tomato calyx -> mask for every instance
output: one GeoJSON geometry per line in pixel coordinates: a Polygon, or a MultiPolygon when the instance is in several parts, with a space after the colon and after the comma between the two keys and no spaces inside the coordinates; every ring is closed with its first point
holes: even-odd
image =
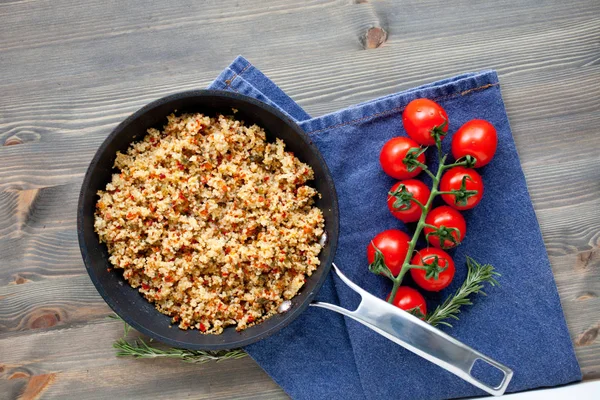
{"type": "Polygon", "coordinates": [[[375,274],[383,275],[393,280],[394,276],[388,266],[386,265],[382,251],[375,245],[373,241],[371,241],[371,245],[375,251],[375,256],[374,260],[368,267],[369,271],[375,274]]]}
{"type": "Polygon", "coordinates": [[[446,136],[448,127],[448,121],[446,118],[443,123],[440,125],[434,126],[430,131],[431,136],[435,141],[435,143],[439,153],[441,153],[441,143],[442,139],[446,136]]]}
{"type": "Polygon", "coordinates": [[[425,319],[426,315],[422,312],[420,307],[418,306],[407,310],[405,310],[405,311],[416,317],[420,319],[425,319]]]}
{"type": "Polygon", "coordinates": [[[444,271],[449,267],[449,262],[446,258],[441,258],[437,255],[429,255],[421,258],[422,266],[418,265],[411,265],[411,268],[420,269],[424,269],[426,274],[424,278],[429,279],[439,280],[439,274],[444,271]],[[444,261],[444,265],[440,267],[439,263],[440,259],[444,261]],[[432,263],[428,263],[429,260],[432,263]]]}
{"type": "Polygon", "coordinates": [[[466,190],[466,184],[467,180],[472,181],[472,179],[466,175],[462,177],[461,188],[447,192],[439,192],[439,194],[450,194],[454,196],[454,204],[460,206],[466,206],[468,203],[468,199],[478,194],[478,190],[466,190]]]}
{"type": "Polygon", "coordinates": [[[444,120],[444,122],[438,126],[434,126],[430,131],[430,132],[432,136],[436,141],[437,142],[439,137],[440,142],[446,135],[447,133],[448,120],[444,120]]]}
{"type": "Polygon", "coordinates": [[[459,229],[442,225],[438,227],[431,225],[427,224],[426,227],[433,229],[434,230],[425,235],[427,242],[431,236],[438,237],[439,239],[440,247],[445,250],[455,247],[461,243],[461,232],[459,229]],[[446,241],[452,242],[450,245],[445,245],[446,241]],[[459,238],[459,240],[456,239],[459,238]]]}
{"type": "Polygon", "coordinates": [[[411,206],[411,202],[415,202],[419,207],[423,208],[425,206],[420,202],[414,198],[414,196],[407,188],[405,184],[401,184],[394,190],[388,192],[388,195],[396,199],[393,204],[393,209],[400,211],[408,210],[411,206]]]}
{"type": "Polygon", "coordinates": [[[413,194],[410,192],[404,184],[400,184],[395,190],[388,192],[388,195],[396,199],[393,204],[393,208],[397,210],[406,210],[410,208],[411,202],[414,198],[413,194]]]}
{"type": "Polygon", "coordinates": [[[427,147],[422,148],[420,147],[416,147],[414,148],[410,148],[407,152],[406,156],[404,157],[403,162],[407,167],[407,171],[410,172],[416,171],[415,170],[420,167],[424,167],[422,163],[418,161],[418,157],[425,153],[427,147]]]}
{"type": "MultiPolygon", "coordinates": [[[[452,166],[463,166],[467,168],[474,168],[477,162],[477,160],[474,156],[468,155],[467,155],[458,159],[452,166]]],[[[446,166],[450,168],[451,165],[446,166]]]]}

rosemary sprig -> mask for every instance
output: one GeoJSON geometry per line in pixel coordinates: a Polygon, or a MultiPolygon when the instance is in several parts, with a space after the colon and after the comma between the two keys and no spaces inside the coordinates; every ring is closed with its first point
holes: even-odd
{"type": "Polygon", "coordinates": [[[168,348],[162,349],[155,347],[150,343],[145,342],[143,339],[137,339],[130,342],[123,338],[113,342],[113,347],[117,350],[116,355],[120,357],[130,356],[136,358],[174,358],[186,362],[202,364],[211,361],[221,361],[227,359],[239,359],[248,355],[241,349],[217,351],[209,351],[189,350],[174,348],[168,348]]]}
{"type": "Polygon", "coordinates": [[[120,357],[149,358],[171,358],[178,359],[185,362],[201,364],[211,361],[220,361],[230,359],[239,359],[247,356],[247,353],[241,349],[214,351],[188,350],[184,349],[155,346],[151,338],[148,342],[140,338],[130,340],[126,337],[132,328],[117,315],[111,315],[109,318],[122,321],[124,324],[124,335],[113,343],[113,347],[117,350],[116,355],[120,357]]]}
{"type": "Polygon", "coordinates": [[[456,293],[448,298],[432,312],[427,315],[425,321],[433,326],[444,325],[451,327],[453,326],[444,320],[451,318],[458,320],[458,316],[461,306],[474,304],[470,300],[469,296],[473,294],[478,294],[487,295],[483,290],[484,282],[496,287],[498,283],[495,278],[501,275],[495,271],[493,266],[488,264],[481,265],[471,258],[467,257],[467,265],[468,271],[466,279],[456,293]]]}

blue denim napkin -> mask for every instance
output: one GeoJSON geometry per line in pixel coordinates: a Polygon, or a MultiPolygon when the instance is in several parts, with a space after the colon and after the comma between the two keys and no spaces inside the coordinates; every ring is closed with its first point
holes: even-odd
{"type": "MultiPolygon", "coordinates": [[[[430,310],[460,285],[466,276],[465,257],[470,255],[480,262],[493,264],[501,274],[500,287],[488,288],[488,297],[476,296],[472,306],[466,307],[452,328],[442,328],[454,337],[513,369],[515,374],[508,391],[515,391],[564,384],[582,379],[580,369],[576,360],[538,224],[533,209],[504,107],[497,75],[494,71],[466,74],[377,99],[313,119],[262,73],[242,57],[238,57],[212,84],[211,88],[234,91],[254,97],[278,108],[296,120],[311,137],[323,154],[333,175],[339,197],[341,231],[336,263],[355,283],[383,299],[392,288],[387,279],[368,273],[365,249],[372,237],[382,230],[393,228],[413,230],[391,216],[386,206],[387,192],[395,181],[382,172],[378,160],[379,149],[391,137],[404,135],[401,119],[402,109],[413,99],[423,97],[433,99],[445,108],[450,118],[449,136],[443,141],[446,152],[453,133],[466,121],[476,118],[486,119],[496,127],[499,138],[498,151],[492,163],[480,170],[485,186],[483,200],[476,208],[464,213],[468,226],[465,241],[453,252],[457,273],[452,285],[440,293],[425,293],[430,310]]],[[[326,310],[310,308],[295,321],[277,334],[245,349],[291,397],[298,399],[374,399],[394,397],[406,399],[441,399],[485,395],[482,391],[353,321],[326,310]]],[[[330,276],[316,298],[351,308],[357,304],[356,295],[339,280],[330,276]]],[[[484,381],[493,379],[490,371],[480,371],[484,381]]],[[[436,158],[430,152],[428,160],[436,158]]]]}

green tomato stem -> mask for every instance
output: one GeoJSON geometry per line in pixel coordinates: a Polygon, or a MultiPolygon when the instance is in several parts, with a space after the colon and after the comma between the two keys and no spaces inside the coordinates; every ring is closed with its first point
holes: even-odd
{"type": "Polygon", "coordinates": [[[467,161],[463,161],[461,162],[457,162],[450,164],[448,164],[444,166],[444,170],[449,169],[454,167],[465,166],[465,167],[468,166],[468,162],[467,161]]]}
{"type": "Polygon", "coordinates": [[[437,190],[438,185],[444,170],[445,161],[447,156],[442,154],[441,149],[441,139],[436,136],[436,143],[438,150],[439,165],[436,175],[433,175],[426,166],[421,167],[426,171],[430,173],[432,177],[432,183],[431,192],[427,202],[424,206],[420,202],[416,202],[422,207],[422,213],[416,227],[412,238],[409,243],[409,247],[401,269],[398,275],[393,279],[393,286],[392,291],[387,302],[392,303],[406,273],[412,268],[416,267],[410,263],[417,241],[425,225],[425,220],[430,209],[434,199],[439,193],[437,190]]]}
{"type": "Polygon", "coordinates": [[[410,264],[409,267],[409,269],[415,269],[426,270],[429,268],[427,267],[422,265],[418,265],[410,264]]]}
{"type": "Polygon", "coordinates": [[[422,212],[425,212],[426,208],[425,210],[425,205],[424,205],[418,200],[414,198],[412,198],[411,201],[413,201],[415,203],[421,208],[422,212]]]}
{"type": "Polygon", "coordinates": [[[412,162],[419,167],[433,179],[435,179],[435,176],[429,169],[426,165],[417,161],[412,162]]]}
{"type": "MultiPolygon", "coordinates": [[[[455,195],[461,192],[457,190],[453,190],[451,191],[436,191],[436,194],[434,195],[442,195],[446,194],[451,195],[455,195]]],[[[465,190],[464,193],[472,196],[477,194],[479,192],[476,190],[465,190]]]]}

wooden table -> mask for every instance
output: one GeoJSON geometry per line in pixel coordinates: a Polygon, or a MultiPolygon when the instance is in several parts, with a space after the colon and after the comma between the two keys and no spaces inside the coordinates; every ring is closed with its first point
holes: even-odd
{"type": "Polygon", "coordinates": [[[236,55],[243,54],[284,89],[313,116],[455,74],[492,68],[499,72],[503,94],[519,153],[548,251],[571,334],[585,379],[600,378],[600,187],[600,3],[596,0],[568,1],[461,1],[451,2],[425,1],[233,1],[81,1],[1,0],[0,5],[0,398],[43,398],[62,399],[103,398],[282,398],[286,395],[250,358],[198,366],[171,360],[143,360],[117,359],[110,344],[123,333],[121,324],[106,318],[111,312],[92,285],[84,269],[77,243],[75,209],[83,174],[96,149],[111,130],[129,114],[152,100],[179,91],[205,87],[236,55]]]}

